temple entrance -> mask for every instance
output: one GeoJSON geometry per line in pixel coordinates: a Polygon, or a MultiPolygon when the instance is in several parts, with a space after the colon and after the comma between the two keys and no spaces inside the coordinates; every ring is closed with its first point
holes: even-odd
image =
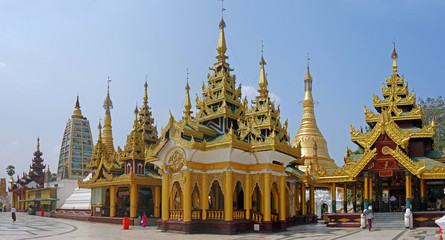
{"type": "Polygon", "coordinates": [[[262,203],[261,200],[262,200],[261,196],[261,192],[258,186],[259,185],[255,185],[255,187],[252,194],[252,210],[254,210],[260,212],[262,211],[261,204],[262,203]]]}
{"type": "Polygon", "coordinates": [[[235,202],[234,205],[234,210],[240,210],[244,209],[244,193],[241,182],[239,180],[236,184],[235,190],[234,192],[234,196],[233,198],[235,202]]]}
{"type": "Polygon", "coordinates": [[[127,187],[121,187],[123,188],[118,188],[116,202],[116,216],[119,217],[124,217],[126,212],[129,217],[130,203],[129,188],[127,187]]]}
{"type": "Polygon", "coordinates": [[[375,179],[373,182],[374,188],[372,202],[373,210],[377,212],[401,212],[405,211],[406,207],[406,185],[404,175],[406,174],[403,172],[394,172],[392,176],[382,177],[376,174],[375,179]]]}
{"type": "Polygon", "coordinates": [[[224,196],[222,192],[221,188],[217,180],[212,183],[212,188],[211,186],[209,197],[210,197],[209,202],[209,209],[212,210],[223,210],[224,208],[224,196]]]}
{"type": "Polygon", "coordinates": [[[153,192],[151,187],[147,187],[145,186],[140,188],[139,192],[138,205],[138,211],[137,215],[143,216],[141,215],[145,214],[148,216],[153,216],[154,214],[154,205],[153,192]]]}

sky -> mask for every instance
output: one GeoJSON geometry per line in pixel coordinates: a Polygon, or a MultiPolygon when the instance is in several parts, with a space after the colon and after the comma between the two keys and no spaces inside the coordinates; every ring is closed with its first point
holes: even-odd
{"type": "MultiPolygon", "coordinates": [[[[39,136],[45,164],[55,173],[64,128],[73,111],[77,94],[79,95],[82,114],[90,120],[94,142],[98,135],[97,125],[104,115],[103,102],[106,96],[108,75],[111,80],[110,93],[114,106],[112,113],[114,145],[123,147],[132,127],[134,106],[143,102],[144,84],[147,75],[149,101],[158,130],[167,125],[170,110],[177,120],[182,116],[188,68],[193,106],[196,93],[201,96],[201,86],[215,60],[221,13],[221,2],[216,0],[116,1],[111,0],[13,1],[0,0],[0,178],[7,177],[5,169],[10,164],[15,166],[18,173],[28,172],[39,136]]],[[[302,114],[303,86],[308,52],[310,57],[310,68],[313,79],[313,96],[318,103],[315,109],[318,125],[327,141],[330,155],[340,167],[348,147],[354,150],[357,146],[350,142],[350,126],[365,126],[364,105],[372,108],[373,93],[381,97],[382,85],[392,71],[391,51],[395,40],[398,53],[399,73],[404,75],[410,90],[415,92],[417,98],[445,96],[445,83],[442,73],[445,66],[445,2],[436,0],[424,1],[361,1],[343,0],[285,1],[225,0],[224,14],[228,61],[237,76],[237,83],[243,85],[243,93],[251,99],[257,89],[260,70],[261,44],[263,39],[269,90],[280,107],[282,121],[289,119],[289,137],[294,138],[300,126],[302,114]]]]}

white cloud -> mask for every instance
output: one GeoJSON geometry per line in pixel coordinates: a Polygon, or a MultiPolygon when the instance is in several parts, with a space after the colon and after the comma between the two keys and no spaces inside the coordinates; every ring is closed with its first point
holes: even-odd
{"type": "Polygon", "coordinates": [[[0,62],[0,67],[5,67],[7,65],[3,62],[0,62]]]}
{"type": "MultiPolygon", "coordinates": [[[[249,102],[257,96],[259,95],[259,94],[256,88],[250,85],[246,85],[248,86],[242,86],[242,90],[241,88],[243,99],[245,98],[246,96],[249,102]]],[[[269,96],[271,100],[277,102],[275,103],[279,103],[280,101],[280,97],[274,93],[273,92],[269,92],[269,96]]]]}

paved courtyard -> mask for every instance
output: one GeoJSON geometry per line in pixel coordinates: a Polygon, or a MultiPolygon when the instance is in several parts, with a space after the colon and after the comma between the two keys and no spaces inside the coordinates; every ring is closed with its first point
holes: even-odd
{"type": "Polygon", "coordinates": [[[17,221],[13,223],[10,217],[10,213],[0,213],[0,239],[4,240],[25,239],[103,239],[109,240],[118,239],[178,239],[185,240],[189,239],[198,240],[210,239],[214,240],[225,239],[236,239],[251,240],[255,239],[274,240],[309,239],[319,240],[336,239],[365,239],[382,240],[386,239],[411,240],[417,240],[436,239],[437,228],[419,228],[412,230],[376,228],[371,232],[367,230],[344,228],[328,228],[321,224],[316,224],[291,227],[286,232],[270,234],[251,233],[236,235],[217,235],[201,234],[187,235],[180,233],[165,233],[158,230],[154,227],[149,227],[143,228],[139,226],[130,227],[130,230],[122,230],[122,225],[105,224],[53,218],[26,215],[23,213],[18,213],[17,221]]]}

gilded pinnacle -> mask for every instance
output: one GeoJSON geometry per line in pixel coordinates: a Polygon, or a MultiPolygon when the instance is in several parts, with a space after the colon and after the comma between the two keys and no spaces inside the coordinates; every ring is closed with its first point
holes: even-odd
{"type": "Polygon", "coordinates": [[[264,66],[266,63],[262,55],[260,62],[261,67],[259,83],[260,90],[258,91],[261,93],[265,91],[267,92],[267,88],[268,84],[265,72],[265,70],[264,66]]]}
{"type": "MultiPolygon", "coordinates": [[[[224,30],[225,26],[226,26],[224,21],[222,17],[220,24],[219,25],[220,29],[220,33],[217,48],[217,50],[219,54],[219,57],[223,57],[224,56],[225,58],[220,59],[222,60],[228,57],[226,57],[223,55],[225,54],[227,49],[226,44],[224,30]]],[[[217,58],[219,59],[221,58],[217,58]]]]}
{"type": "Polygon", "coordinates": [[[309,63],[307,67],[307,72],[305,77],[304,80],[312,80],[312,78],[310,74],[309,65],[309,63]]]}
{"type": "Polygon", "coordinates": [[[39,140],[40,140],[38,136],[37,141],[37,151],[40,151],[40,147],[39,140]]]}
{"type": "Polygon", "coordinates": [[[189,116],[192,112],[190,111],[191,107],[191,103],[189,91],[190,89],[188,82],[189,81],[187,81],[185,89],[186,91],[186,96],[185,103],[184,105],[185,109],[184,113],[189,116]]]}
{"type": "Polygon", "coordinates": [[[75,110],[74,108],[72,117],[75,118],[83,118],[82,113],[80,107],[79,100],[79,96],[77,96],[76,104],[75,105],[75,110]]]}
{"type": "Polygon", "coordinates": [[[146,80],[144,86],[145,90],[144,97],[143,99],[144,101],[143,103],[145,107],[148,103],[148,96],[147,91],[148,85],[146,80]]]}
{"type": "Polygon", "coordinates": [[[134,111],[135,117],[134,121],[133,130],[137,130],[138,126],[137,127],[138,123],[138,119],[137,118],[139,110],[138,112],[138,110],[137,103],[134,111]]]}
{"type": "Polygon", "coordinates": [[[393,42],[394,46],[393,52],[392,52],[391,56],[393,59],[393,73],[397,74],[397,64],[396,59],[398,58],[398,54],[397,54],[395,46],[395,42],[393,42]]]}

